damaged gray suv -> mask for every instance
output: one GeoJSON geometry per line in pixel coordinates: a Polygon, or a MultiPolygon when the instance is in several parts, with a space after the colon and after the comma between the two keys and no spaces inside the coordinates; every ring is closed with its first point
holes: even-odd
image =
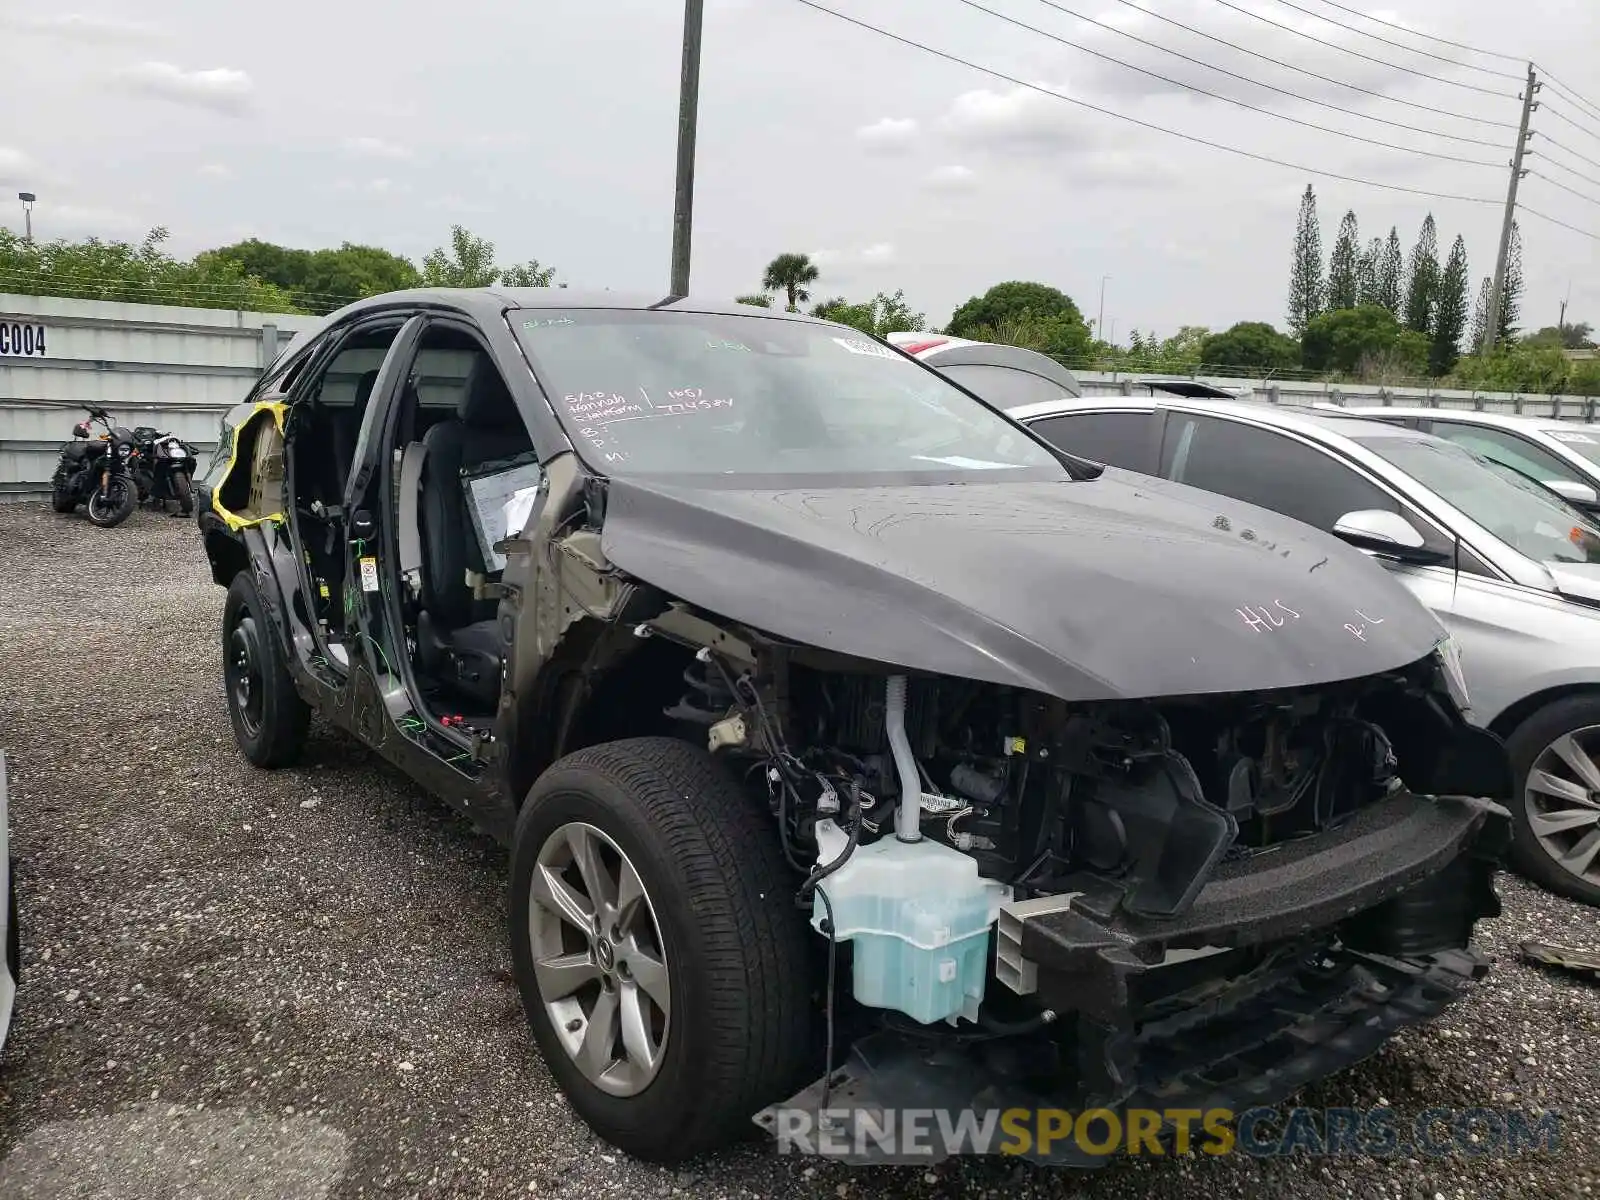
{"type": "Polygon", "coordinates": [[[1505,840],[1509,771],[1500,742],[1466,723],[1459,667],[1436,619],[1378,567],[1343,542],[1250,505],[1074,459],[900,351],[829,322],[730,305],[535,290],[397,292],[351,305],[299,337],[225,421],[217,458],[200,486],[199,527],[224,604],[225,690],[240,750],[263,768],[292,764],[318,713],[512,848],[509,938],[531,1034],[578,1113],[608,1142],[648,1160],[674,1160],[731,1142],[790,1108],[1237,1106],[1270,1103],[1369,1054],[1400,1028],[1429,1019],[1486,969],[1469,946],[1475,922],[1498,911],[1492,880],[1505,840]]]}

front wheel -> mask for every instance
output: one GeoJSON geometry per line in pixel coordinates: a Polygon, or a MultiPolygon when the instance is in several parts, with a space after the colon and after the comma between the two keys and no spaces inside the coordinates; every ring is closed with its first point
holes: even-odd
{"type": "Polygon", "coordinates": [[[532,788],[517,824],[512,854],[510,927],[515,975],[527,1018],[547,1063],[577,1112],[603,1139],[642,1160],[677,1161],[754,1133],[753,1114],[797,1088],[808,1060],[812,992],[804,920],[793,904],[796,883],[786,878],[774,831],[731,776],[701,748],[668,738],[639,738],[587,747],[553,764],[532,788]]]}
{"type": "Polygon", "coordinates": [[[311,710],[295,690],[250,572],[242,570],[233,580],[225,601],[223,635],[224,674],[231,720],[237,743],[245,757],[257,766],[272,768],[292,764],[303,751],[311,710]]]}
{"type": "Polygon", "coordinates": [[[1578,695],[1559,700],[1536,711],[1512,732],[1506,742],[1520,793],[1513,807],[1513,858],[1521,873],[1552,891],[1587,904],[1600,906],[1600,695],[1578,695]]]}
{"type": "Polygon", "coordinates": [[[173,474],[171,482],[174,495],[179,502],[180,510],[176,515],[184,517],[191,515],[193,507],[192,489],[189,474],[184,471],[178,471],[173,474]]]}
{"type": "Polygon", "coordinates": [[[102,528],[110,528],[121,524],[133,512],[136,501],[136,489],[125,476],[113,475],[103,488],[97,488],[90,496],[87,503],[87,516],[91,523],[102,528]]]}

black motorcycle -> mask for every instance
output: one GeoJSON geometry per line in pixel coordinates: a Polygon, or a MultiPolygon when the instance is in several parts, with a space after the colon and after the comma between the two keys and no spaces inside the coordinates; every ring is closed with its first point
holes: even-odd
{"type": "Polygon", "coordinates": [[[133,474],[138,490],[138,503],[153,501],[166,513],[168,501],[176,501],[180,510],[167,515],[178,517],[190,517],[193,508],[192,479],[197,461],[197,448],[169,432],[162,432],[150,426],[140,426],[131,431],[134,443],[133,474]]]}
{"type": "Polygon", "coordinates": [[[124,427],[113,425],[109,414],[97,407],[89,407],[90,420],[77,423],[73,429],[73,440],[64,446],[52,482],[52,506],[57,513],[69,513],[85,503],[89,522],[104,528],[117,526],[131,514],[137,501],[137,486],[129,468],[134,450],[132,433],[124,427]],[[97,437],[91,437],[96,422],[105,430],[97,437]]]}

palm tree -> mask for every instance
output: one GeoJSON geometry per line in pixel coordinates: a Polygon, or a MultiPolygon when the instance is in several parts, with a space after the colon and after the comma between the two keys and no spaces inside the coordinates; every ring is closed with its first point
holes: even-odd
{"type": "Polygon", "coordinates": [[[819,278],[819,270],[807,254],[785,253],[778,256],[767,266],[763,280],[763,288],[769,292],[786,292],[788,311],[797,312],[799,304],[809,301],[810,294],[807,288],[819,278]]]}

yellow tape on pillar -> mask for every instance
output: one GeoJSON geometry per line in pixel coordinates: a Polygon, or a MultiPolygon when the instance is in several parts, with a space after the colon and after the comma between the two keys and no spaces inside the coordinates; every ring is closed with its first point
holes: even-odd
{"type": "Polygon", "coordinates": [[[259,417],[262,412],[270,412],[281,438],[288,405],[281,401],[261,401],[254,405],[251,414],[236,427],[230,446],[228,465],[217,485],[212,491],[211,504],[214,511],[231,530],[235,531],[265,522],[283,520],[282,511],[252,518],[242,517],[224,508],[220,499],[224,484],[231,476],[238,463],[240,434],[259,417]]]}

